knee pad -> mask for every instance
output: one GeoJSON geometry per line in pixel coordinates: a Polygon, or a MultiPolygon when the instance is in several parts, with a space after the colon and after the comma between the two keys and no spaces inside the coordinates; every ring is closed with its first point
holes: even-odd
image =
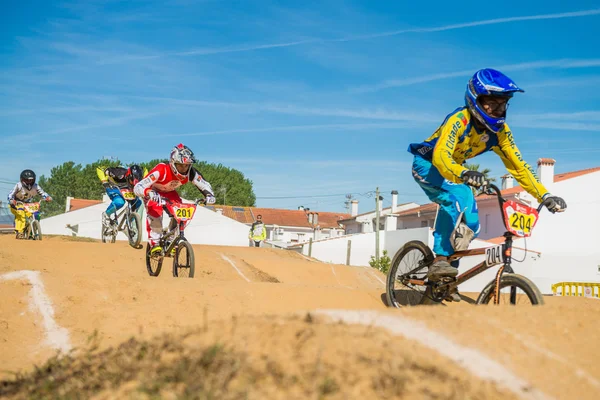
{"type": "Polygon", "coordinates": [[[470,228],[462,221],[463,213],[459,215],[458,221],[450,237],[450,241],[455,251],[467,250],[471,241],[472,241],[476,233],[470,228]]]}

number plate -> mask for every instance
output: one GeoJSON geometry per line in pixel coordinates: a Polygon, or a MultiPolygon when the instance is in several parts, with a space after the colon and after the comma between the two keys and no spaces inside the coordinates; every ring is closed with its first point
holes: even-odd
{"type": "Polygon", "coordinates": [[[491,266],[503,263],[503,245],[500,245],[492,247],[486,249],[485,253],[486,259],[485,261],[487,266],[491,266]]]}
{"type": "Polygon", "coordinates": [[[506,201],[503,206],[503,209],[506,227],[510,232],[517,236],[523,237],[527,237],[531,236],[532,231],[537,221],[538,217],[537,209],[529,207],[514,201],[506,201]]]}
{"type": "Polygon", "coordinates": [[[184,220],[185,219],[191,219],[195,211],[196,210],[192,207],[188,207],[190,208],[177,208],[175,211],[175,216],[180,219],[184,220]]]}
{"type": "Polygon", "coordinates": [[[122,191],[122,196],[123,194],[124,199],[129,200],[133,200],[137,197],[136,196],[133,192],[129,191],[122,191]]]}

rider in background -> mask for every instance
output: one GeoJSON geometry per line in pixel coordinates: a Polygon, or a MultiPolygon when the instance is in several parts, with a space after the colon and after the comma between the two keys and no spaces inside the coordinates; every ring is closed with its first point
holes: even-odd
{"type": "Polygon", "coordinates": [[[47,203],[53,199],[36,183],[36,174],[31,169],[26,169],[21,172],[19,181],[8,195],[8,201],[10,205],[10,211],[15,217],[15,231],[17,239],[22,239],[26,221],[26,210],[22,207],[18,207],[17,202],[29,203],[36,195],[40,195],[47,203]]]}
{"type": "MultiPolygon", "coordinates": [[[[137,183],[143,179],[145,173],[140,166],[133,164],[129,168],[121,167],[112,167],[106,168],[101,166],[96,169],[97,174],[102,183],[111,202],[106,211],[102,213],[102,222],[105,227],[110,226],[112,217],[119,209],[126,204],[120,189],[127,189],[132,190],[137,183]]],[[[142,204],[141,199],[137,197],[132,207],[132,211],[136,211],[142,204]]]]}
{"type": "MultiPolygon", "coordinates": [[[[448,263],[447,257],[458,251],[467,249],[471,240],[478,236],[480,228],[477,206],[473,193],[469,186],[480,187],[484,184],[485,178],[481,172],[466,169],[462,164],[467,160],[489,151],[494,151],[501,159],[507,169],[515,178],[524,190],[541,202],[549,199],[548,209],[553,212],[562,211],[567,207],[564,200],[549,193],[539,180],[532,168],[523,158],[515,143],[513,135],[505,121],[508,102],[515,92],[524,92],[510,78],[498,71],[491,69],[483,69],[476,72],[468,82],[465,98],[466,107],[461,107],[448,114],[439,128],[424,142],[410,144],[408,150],[414,157],[412,172],[414,178],[431,200],[440,206],[434,233],[434,249],[437,258],[429,269],[428,278],[434,281],[446,276],[453,277],[457,275],[458,260],[448,263]]],[[[461,300],[457,294],[451,300],[461,300]]]]}
{"type": "Polygon", "coordinates": [[[193,166],[196,160],[192,151],[186,145],[180,144],[172,149],[170,156],[169,163],[160,163],[153,168],[146,177],[135,186],[134,191],[137,196],[144,198],[147,212],[147,226],[148,238],[151,249],[151,255],[162,250],[158,243],[162,231],[163,197],[171,201],[178,202],[182,201],[176,190],[180,186],[190,182],[194,184],[206,198],[206,204],[215,204],[215,198],[211,186],[193,166]]]}

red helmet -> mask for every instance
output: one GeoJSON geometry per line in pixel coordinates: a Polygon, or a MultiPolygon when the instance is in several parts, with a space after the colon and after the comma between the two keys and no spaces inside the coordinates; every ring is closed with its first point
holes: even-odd
{"type": "Polygon", "coordinates": [[[192,164],[196,162],[193,152],[186,146],[180,143],[172,149],[170,156],[170,165],[173,172],[177,178],[181,180],[189,176],[192,164]]]}

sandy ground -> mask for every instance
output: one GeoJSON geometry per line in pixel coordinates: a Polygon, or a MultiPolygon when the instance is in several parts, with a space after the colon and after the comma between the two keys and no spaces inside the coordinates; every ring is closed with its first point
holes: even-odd
{"type": "MultiPolygon", "coordinates": [[[[281,365],[305,365],[287,351],[299,343],[297,332],[306,329],[305,314],[311,311],[310,329],[315,332],[313,351],[317,348],[326,349],[322,356],[329,372],[349,388],[342,398],[359,398],[365,395],[388,398],[392,392],[379,392],[373,389],[373,373],[364,370],[369,358],[398,369],[398,360],[420,360],[436,367],[436,386],[446,379],[454,391],[452,397],[440,389],[426,390],[420,398],[513,398],[591,399],[600,397],[600,340],[600,301],[591,299],[547,297],[543,307],[475,306],[465,301],[447,306],[423,306],[393,310],[385,307],[384,275],[371,269],[321,263],[309,260],[296,253],[282,250],[212,246],[193,246],[196,257],[196,277],[192,279],[172,278],[169,258],[158,278],[147,276],[143,251],[130,248],[126,243],[106,244],[51,237],[39,242],[14,240],[11,234],[0,237],[0,379],[12,376],[10,371],[29,370],[55,353],[52,335],[47,335],[48,319],[32,303],[32,293],[40,287],[24,278],[5,278],[15,271],[40,271],[38,276],[54,314],[55,330],[67,333],[70,347],[82,349],[95,334],[99,335],[103,347],[115,346],[134,336],[141,340],[165,332],[180,333],[203,326],[206,337],[222,337],[225,332],[234,332],[228,342],[254,354],[271,353],[281,365]],[[341,311],[335,318],[314,311],[331,309],[357,313],[348,322],[357,315],[369,315],[365,327],[335,323],[345,314],[341,311]],[[476,369],[493,368],[485,364],[477,365],[483,358],[500,365],[504,378],[492,383],[476,369]],[[401,333],[414,322],[428,331],[427,341],[401,333]],[[452,343],[436,349],[444,340],[452,343]],[[373,315],[383,318],[380,323],[375,322],[373,315]],[[453,355],[445,350],[457,346],[453,355]],[[390,329],[397,323],[399,330],[390,329]]],[[[409,374],[416,383],[419,375],[409,374]]]]}

